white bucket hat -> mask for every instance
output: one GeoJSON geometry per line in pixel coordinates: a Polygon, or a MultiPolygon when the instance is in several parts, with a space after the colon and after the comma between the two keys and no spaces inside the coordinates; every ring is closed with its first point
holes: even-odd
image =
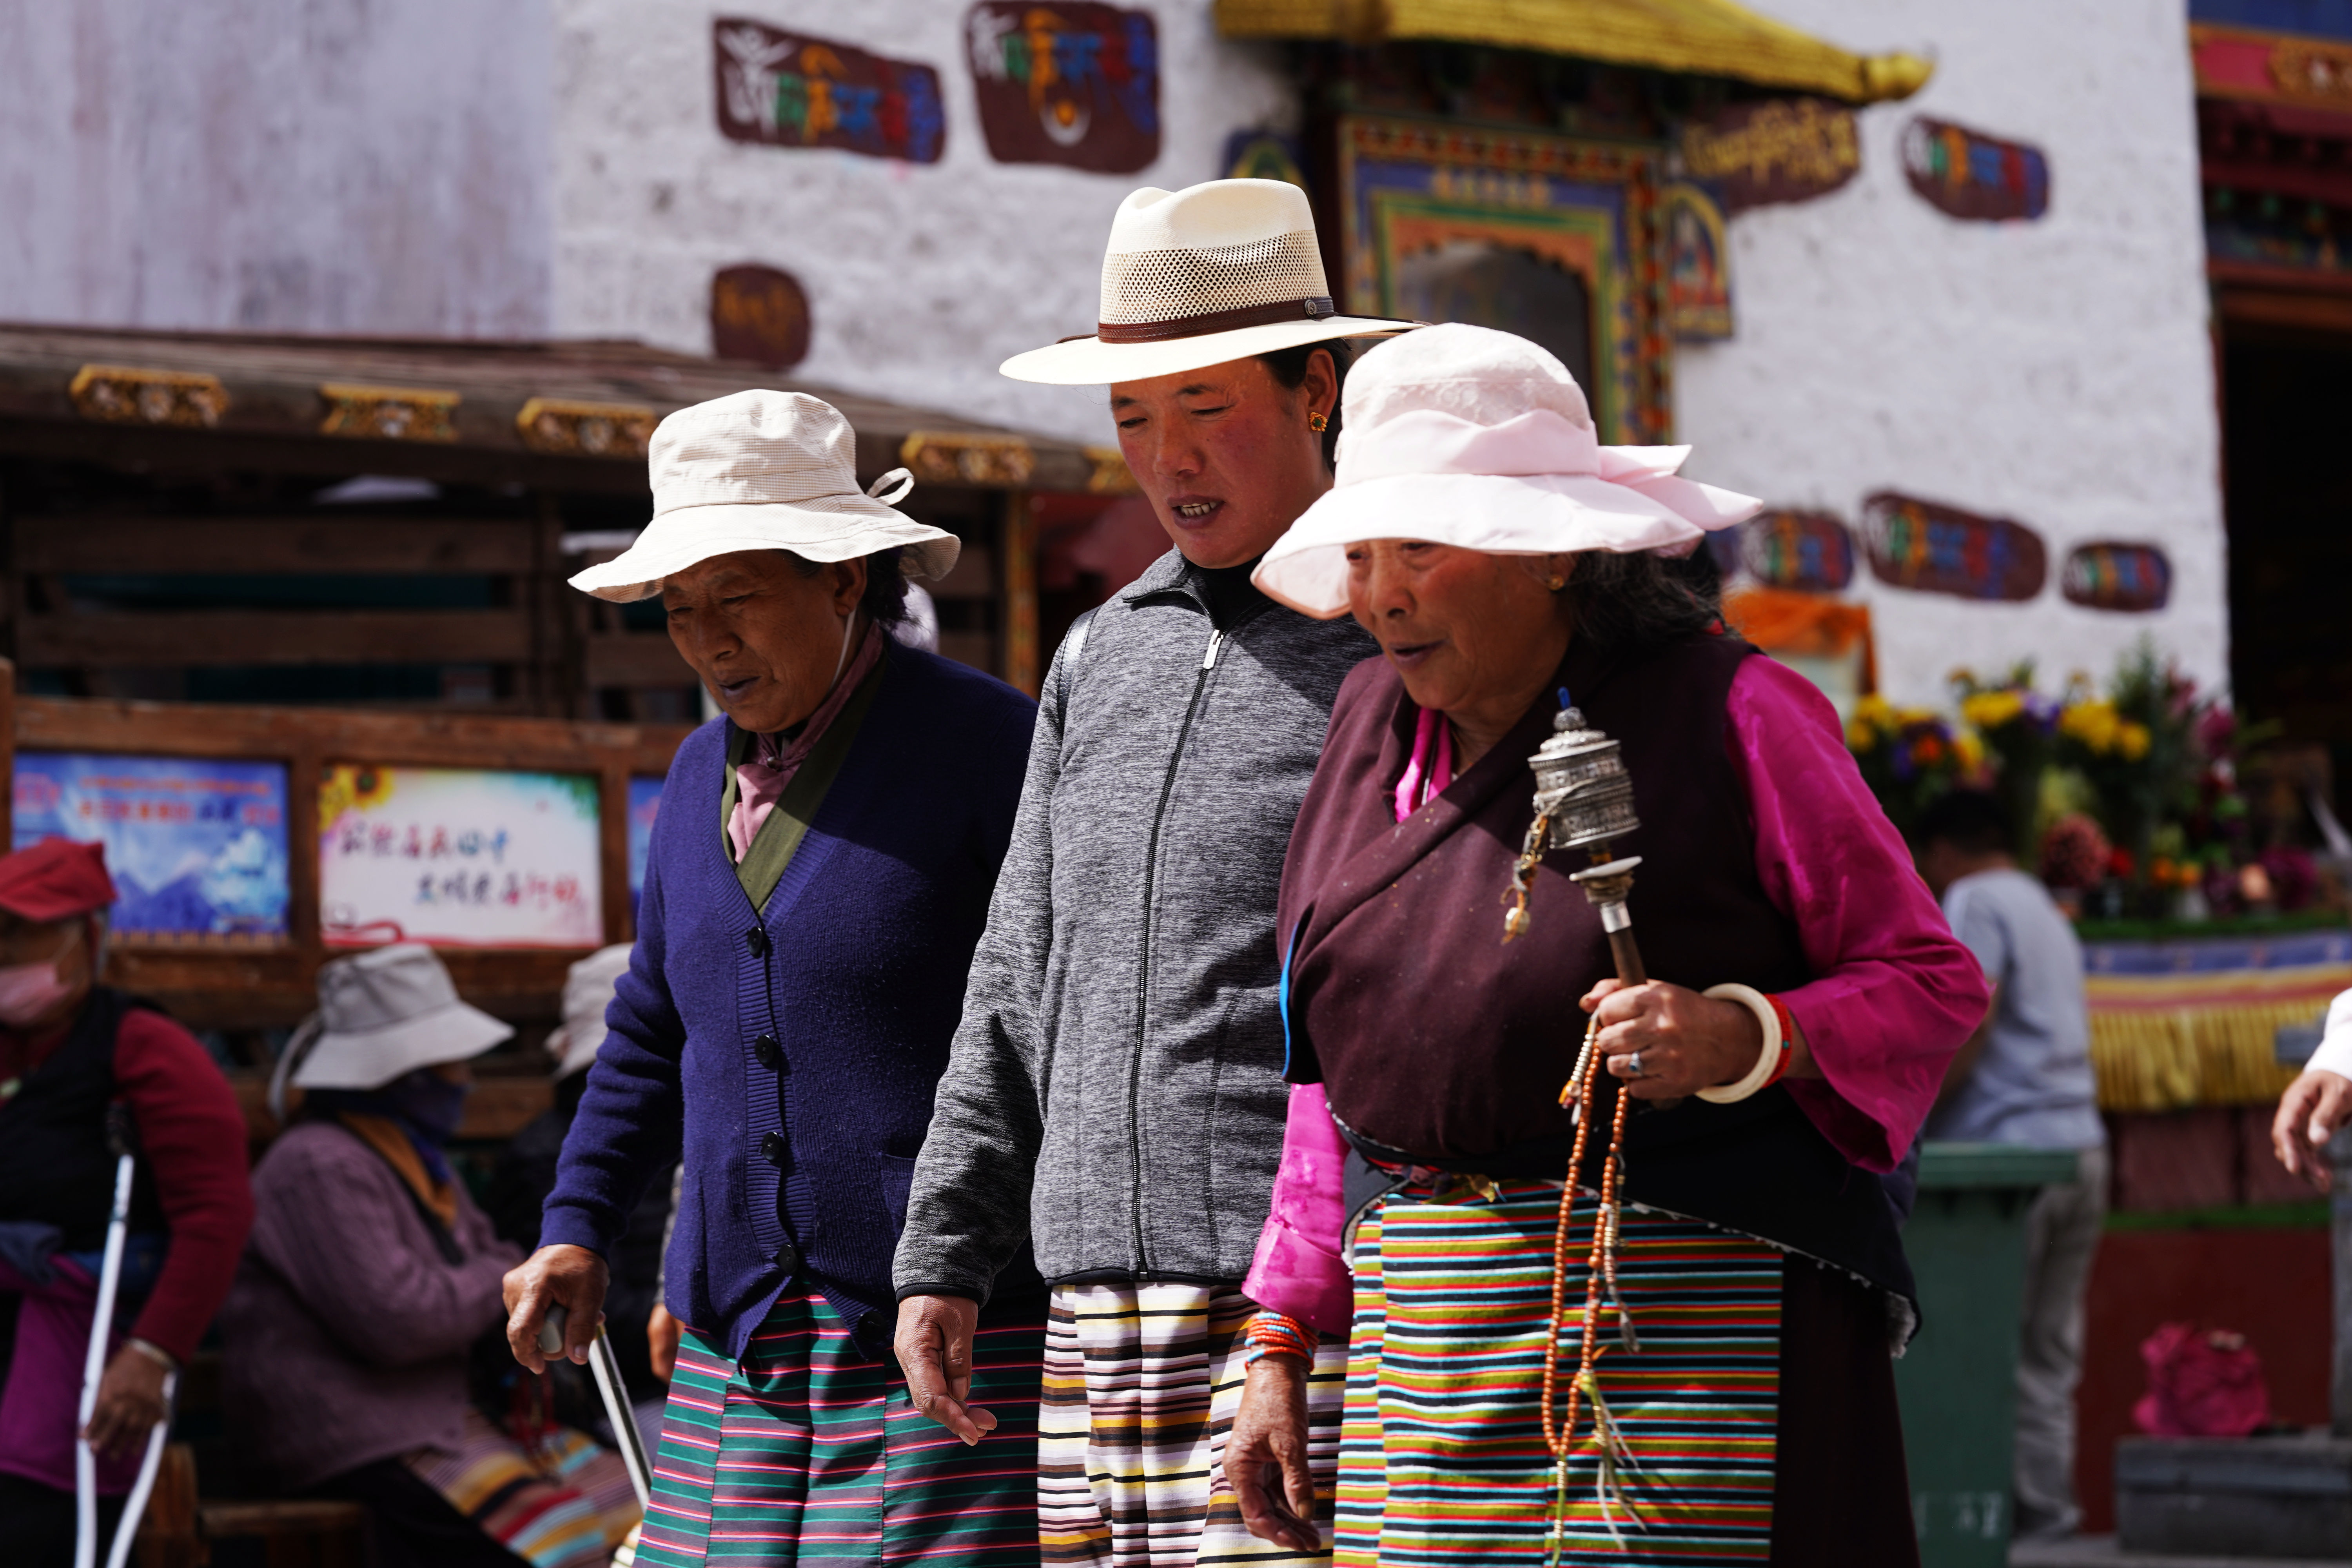
{"type": "Polygon", "coordinates": [[[1601,446],[1583,394],[1558,358],[1525,338],[1477,326],[1445,323],[1376,346],[1351,370],[1345,385],[1335,482],[1266,552],[1252,579],[1266,595],[1310,616],[1331,619],[1348,610],[1348,545],[1381,538],[1433,542],[1487,552],[1543,554],[1599,550],[1685,554],[1706,532],[1732,526],[1762,510],[1757,499],[1675,477],[1690,447],[1601,446]]]}
{"type": "Polygon", "coordinates": [[[284,1120],[284,1085],[289,1081],[306,1089],[371,1089],[383,1087],[416,1069],[470,1058],[514,1036],[512,1027],[459,1000],[446,969],[429,947],[416,943],[398,943],[329,962],[318,974],[319,1010],[302,1023],[279,1058],[268,1095],[272,1113],[284,1120]]]}
{"type": "Polygon", "coordinates": [[[908,576],[941,577],[953,566],[961,549],[956,536],[906,517],[888,503],[903,499],[914,483],[906,468],[892,469],[864,492],[856,484],[855,432],[833,406],[807,394],[751,389],[673,412],[657,425],[647,449],[655,516],[628,550],[569,579],[573,586],[610,601],[625,603],[657,595],[662,578],[717,555],[753,550],[789,550],[812,562],[831,563],[858,558],[895,545],[908,547],[901,566],[908,576]]]}
{"type": "Polygon", "coordinates": [[[1114,217],[1103,268],[1097,332],[1013,356],[999,368],[1010,378],[1057,384],[1102,384],[1171,374],[1318,342],[1407,330],[1413,322],[1336,314],[1306,194],[1282,180],[1232,179],[1202,183],[1174,193],[1150,186],[1128,195],[1114,217]]]}
{"type": "Polygon", "coordinates": [[[562,1024],[547,1037],[544,1048],[559,1060],[553,1077],[561,1082],[591,1066],[607,1033],[605,1016],[619,977],[628,969],[634,944],[623,943],[607,946],[569,966],[562,1000],[562,1024]]]}

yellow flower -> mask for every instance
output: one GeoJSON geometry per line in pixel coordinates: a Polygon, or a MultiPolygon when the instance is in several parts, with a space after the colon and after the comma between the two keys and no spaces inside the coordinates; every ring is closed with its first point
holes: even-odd
{"type": "Polygon", "coordinates": [[[1894,711],[1885,698],[1875,693],[1862,696],[1856,703],[1853,713],[1853,722],[1890,730],[1894,727],[1894,711]]]}
{"type": "Polygon", "coordinates": [[[2063,710],[2059,719],[2059,730],[2095,752],[2103,754],[2116,749],[2122,722],[2112,703],[2105,700],[2088,700],[2074,703],[2063,710]]]}
{"type": "Polygon", "coordinates": [[[1971,725],[1980,730],[1996,729],[2011,721],[2023,711],[2023,700],[2014,689],[1998,689],[1978,693],[1966,698],[1961,704],[1961,715],[1971,725]]]}
{"type": "Polygon", "coordinates": [[[1934,710],[1923,707],[1908,707],[1894,710],[1894,722],[1902,727],[1932,725],[1936,721],[1937,715],[1934,710]]]}
{"type": "Polygon", "coordinates": [[[1972,773],[1981,767],[1984,760],[1983,745],[1978,735],[1971,731],[1961,731],[1955,738],[1955,749],[1963,772],[1972,773]]]}
{"type": "Polygon", "coordinates": [[[2137,761],[2146,755],[2150,746],[2151,735],[2147,727],[2137,722],[2126,721],[2120,724],[2116,747],[2127,761],[2137,761]]]}
{"type": "Polygon", "coordinates": [[[1877,742],[1877,731],[1858,716],[1847,723],[1846,730],[1846,738],[1851,750],[1859,752],[1872,750],[1877,742]]]}

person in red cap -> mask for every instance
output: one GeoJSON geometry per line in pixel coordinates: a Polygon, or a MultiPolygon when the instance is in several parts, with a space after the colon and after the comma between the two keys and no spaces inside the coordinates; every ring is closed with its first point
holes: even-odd
{"type": "Polygon", "coordinates": [[[72,1562],[75,1533],[75,1420],[118,1164],[107,1125],[111,1105],[126,1107],[136,1173],[112,1343],[88,1435],[97,1453],[102,1522],[110,1531],[154,1424],[165,1417],[164,1376],[189,1358],[228,1290],[253,1215],[243,1115],[225,1078],[193,1036],[152,1008],[100,984],[107,910],[116,897],[100,847],[52,837],[0,859],[0,1530],[11,1563],[35,1568],[72,1562]]]}

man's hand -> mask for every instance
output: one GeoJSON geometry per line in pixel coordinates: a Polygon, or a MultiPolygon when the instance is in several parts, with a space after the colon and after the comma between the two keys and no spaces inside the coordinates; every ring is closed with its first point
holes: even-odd
{"type": "Polygon", "coordinates": [[[125,1459],[142,1449],[153,1427],[168,1415],[163,1388],[167,1374],[163,1366],[151,1356],[126,1343],[111,1358],[102,1374],[91,1418],[83,1434],[94,1448],[114,1459],[125,1459]]]}
{"type": "Polygon", "coordinates": [[[1307,1461],[1307,1363],[1296,1356],[1268,1353],[1249,1366],[1240,1407],[1224,1451],[1223,1468],[1244,1522],[1253,1535],[1295,1552],[1311,1553],[1324,1549],[1315,1520],[1317,1500],[1307,1461]]]}
{"type": "Polygon", "coordinates": [[[503,1278],[503,1297],[508,1310],[507,1339],[518,1362],[535,1373],[544,1373],[550,1357],[541,1349],[540,1335],[549,1308],[561,1304],[565,1310],[564,1344],[560,1355],[584,1366],[603,1318],[602,1310],[610,1278],[605,1259],[583,1247],[559,1244],[541,1248],[503,1278]]]}
{"type": "Polygon", "coordinates": [[[683,1329],[681,1322],[668,1312],[665,1305],[656,1301],[651,1310],[646,1330],[651,1370],[665,1383],[672,1380],[683,1329]]]}
{"type": "Polygon", "coordinates": [[[913,1408],[948,1429],[968,1445],[976,1445],[998,1422],[988,1410],[968,1406],[978,1303],[968,1298],[917,1295],[901,1301],[893,1348],[906,1379],[913,1408]]]}
{"type": "Polygon", "coordinates": [[[2318,1191],[2328,1192],[2332,1178],[2324,1150],[2337,1130],[2352,1119],[2352,1079],[2326,1069],[2309,1069],[2301,1074],[2284,1093],[2272,1128],[2275,1155],[2288,1172],[2301,1176],[2318,1191]]]}

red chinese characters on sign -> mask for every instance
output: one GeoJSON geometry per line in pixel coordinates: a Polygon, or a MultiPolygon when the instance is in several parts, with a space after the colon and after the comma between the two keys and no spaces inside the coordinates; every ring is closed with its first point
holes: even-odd
{"type": "Polygon", "coordinates": [[[717,358],[746,361],[779,370],[795,366],[808,353],[812,330],[810,309],[804,290],[790,273],[761,265],[742,265],[721,269],[713,276],[710,299],[712,352],[717,358]]]}
{"type": "Polygon", "coordinates": [[[1906,177],[1916,194],[1952,217],[1971,220],[2038,219],[2047,211],[2052,179],[2047,160],[2042,150],[2026,144],[2000,140],[1945,121],[1922,117],[1913,120],[1904,132],[1902,148],[1906,177]]]}
{"type": "Polygon", "coordinates": [[[2034,531],[2012,521],[1978,516],[1954,508],[1891,492],[1880,492],[1865,500],[1862,533],[1873,576],[1890,585],[1979,600],[2025,602],[2038,595],[2047,576],[2046,550],[2034,531]]]}
{"type": "Polygon", "coordinates": [[[2168,556],[2155,545],[2116,542],[2097,542],[2081,545],[2070,552],[2061,574],[2061,591],[2067,601],[2091,608],[2124,612],[2146,612],[2162,609],[2168,604],[2172,574],[2168,556]]]}
{"type": "Polygon", "coordinates": [[[937,70],[928,66],[886,58],[855,47],[790,33],[751,19],[721,16],[713,23],[716,110],[720,133],[736,142],[798,148],[830,148],[924,163],[938,162],[944,145],[945,118],[937,70]]]}
{"type": "Polygon", "coordinates": [[[966,37],[982,127],[992,157],[1003,163],[1045,163],[1103,173],[1134,173],[1156,161],[1160,153],[1159,71],[1156,25],[1150,12],[1082,1],[1045,6],[1022,0],[982,0],[966,15],[966,37]]]}

